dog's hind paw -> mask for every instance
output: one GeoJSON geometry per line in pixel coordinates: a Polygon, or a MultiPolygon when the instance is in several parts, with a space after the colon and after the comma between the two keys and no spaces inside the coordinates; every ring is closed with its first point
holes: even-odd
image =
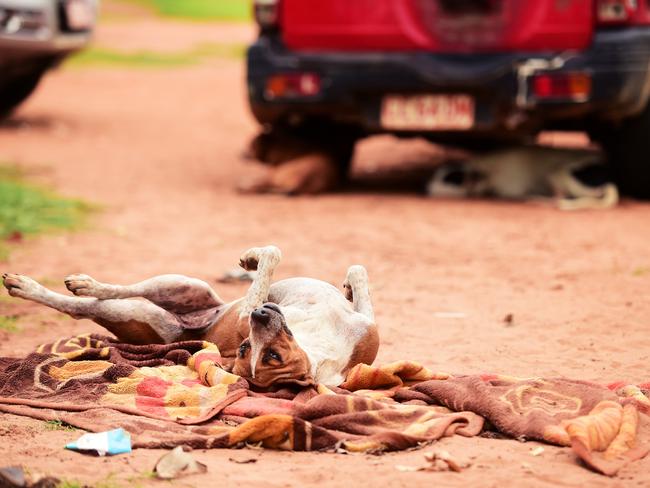
{"type": "Polygon", "coordinates": [[[34,280],[26,276],[16,274],[6,273],[2,275],[3,280],[3,284],[8,291],[9,295],[22,298],[28,298],[37,294],[42,288],[42,286],[34,280]]]}
{"type": "Polygon", "coordinates": [[[84,274],[74,274],[65,278],[64,282],[67,289],[75,295],[78,296],[87,296],[99,298],[102,298],[102,285],[91,277],[84,274]]]}
{"type": "Polygon", "coordinates": [[[366,270],[364,266],[358,265],[351,265],[348,269],[344,285],[345,288],[351,287],[352,288],[368,286],[368,275],[366,270]]]}
{"type": "Polygon", "coordinates": [[[354,294],[354,290],[367,289],[368,287],[368,275],[366,269],[360,265],[351,265],[347,272],[346,278],[343,284],[344,294],[349,301],[353,301],[354,294]]]}

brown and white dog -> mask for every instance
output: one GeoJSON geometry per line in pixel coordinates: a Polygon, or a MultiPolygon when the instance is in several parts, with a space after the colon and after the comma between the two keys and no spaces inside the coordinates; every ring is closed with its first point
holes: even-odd
{"type": "Polygon", "coordinates": [[[276,193],[288,195],[312,195],[328,192],[336,189],[346,180],[349,167],[353,155],[355,143],[359,136],[354,129],[335,127],[328,124],[306,125],[298,128],[274,127],[264,130],[253,138],[243,155],[245,159],[259,162],[254,172],[247,171],[238,184],[238,190],[245,193],[276,193]]]}
{"type": "Polygon", "coordinates": [[[3,274],[3,282],[10,295],[43,304],[73,317],[91,319],[113,333],[120,341],[134,344],[169,343],[181,340],[201,339],[215,343],[220,349],[226,368],[245,378],[258,387],[289,383],[304,385],[319,383],[334,385],[342,384],[346,372],[357,363],[372,364],[377,354],[379,339],[369,292],[367,271],[361,265],[350,266],[344,283],[345,297],[337,288],[323,281],[307,278],[290,278],[271,284],[272,275],[281,258],[280,250],[273,246],[248,249],[241,257],[240,264],[245,270],[258,270],[245,297],[226,304],[204,281],[179,275],[162,275],[131,285],[124,286],[101,283],[86,275],[72,275],[65,279],[65,285],[76,297],[59,294],[22,275],[3,274]]]}

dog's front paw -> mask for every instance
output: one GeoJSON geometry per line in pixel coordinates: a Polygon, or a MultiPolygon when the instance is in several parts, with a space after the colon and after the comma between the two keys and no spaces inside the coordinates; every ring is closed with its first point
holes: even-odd
{"type": "Polygon", "coordinates": [[[258,267],[259,261],[258,256],[251,253],[251,250],[249,250],[240,257],[239,264],[240,267],[247,271],[256,271],[258,267]]]}
{"type": "Polygon", "coordinates": [[[239,265],[247,271],[254,271],[258,269],[259,263],[263,260],[274,266],[281,260],[281,251],[275,246],[266,246],[264,247],[258,247],[252,248],[245,252],[240,258],[239,265]]]}

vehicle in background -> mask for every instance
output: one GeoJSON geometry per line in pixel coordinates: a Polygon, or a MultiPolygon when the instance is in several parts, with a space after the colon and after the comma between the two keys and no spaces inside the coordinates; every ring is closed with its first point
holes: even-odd
{"type": "Polygon", "coordinates": [[[468,147],[533,139],[541,130],[584,130],[604,147],[623,193],[650,198],[650,0],[327,0],[255,0],[255,16],[260,28],[259,39],[248,49],[248,86],[251,109],[260,124],[300,131],[307,127],[325,127],[333,135],[384,133],[424,136],[434,141],[468,147]]]}
{"type": "Polygon", "coordinates": [[[34,91],[44,73],[59,63],[68,55],[82,48],[89,42],[95,23],[98,5],[96,0],[0,0],[0,117],[8,114],[34,91]]]}

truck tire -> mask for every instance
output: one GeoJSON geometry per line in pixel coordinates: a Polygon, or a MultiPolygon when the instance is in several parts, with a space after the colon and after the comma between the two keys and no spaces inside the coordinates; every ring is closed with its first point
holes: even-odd
{"type": "Polygon", "coordinates": [[[622,195],[643,199],[650,199],[650,104],[640,115],[625,120],[618,126],[607,133],[601,133],[600,140],[607,154],[612,173],[622,195]]]}
{"type": "Polygon", "coordinates": [[[42,76],[43,72],[39,71],[22,75],[12,79],[5,83],[0,84],[0,118],[6,117],[35,90],[42,76]]]}

